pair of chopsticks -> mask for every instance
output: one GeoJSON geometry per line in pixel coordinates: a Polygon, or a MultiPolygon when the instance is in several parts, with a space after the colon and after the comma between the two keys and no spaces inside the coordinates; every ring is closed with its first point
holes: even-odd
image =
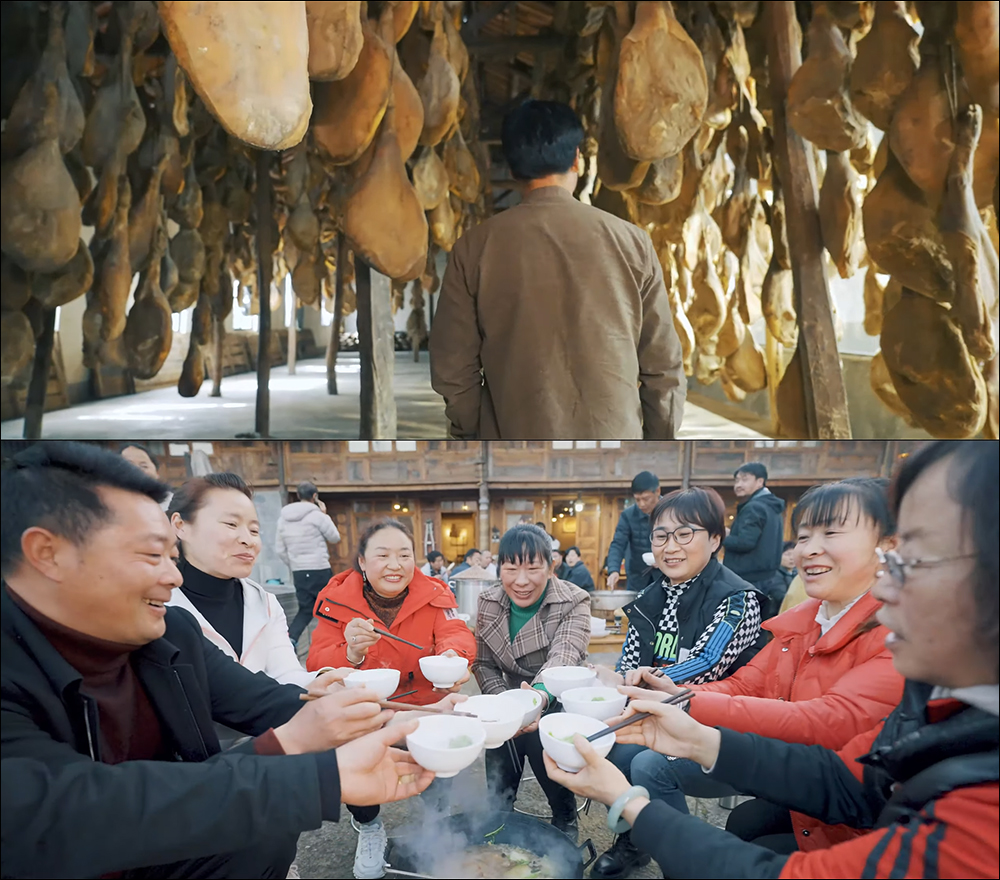
{"type": "Polygon", "coordinates": [[[421,646],[416,644],[391,633],[378,627],[373,627],[375,633],[388,638],[405,644],[421,651],[426,650],[421,646]]]}
{"type": "MultiPolygon", "coordinates": [[[[309,701],[320,698],[323,694],[304,693],[299,696],[301,701],[309,701]]],[[[400,699],[404,697],[409,696],[417,692],[415,689],[396,695],[395,694],[395,699],[400,699]]],[[[390,699],[394,699],[391,696],[390,699]]]]}
{"type": "MultiPolygon", "coordinates": [[[[464,712],[432,706],[422,706],[400,702],[397,700],[416,693],[416,689],[398,695],[396,700],[384,700],[376,701],[380,708],[405,711],[418,711],[436,714],[456,715],[467,717],[478,717],[471,713],[464,712]]],[[[299,695],[300,701],[310,701],[321,698],[322,694],[303,693],[299,695]]]]}
{"type": "MultiPolygon", "coordinates": [[[[644,719],[650,717],[652,713],[639,713],[619,723],[586,737],[587,742],[594,742],[608,735],[634,723],[644,719]]],[[[663,701],[662,704],[667,705],[672,705],[688,701],[694,697],[695,693],[690,689],[684,689],[683,691],[663,701]]]]}

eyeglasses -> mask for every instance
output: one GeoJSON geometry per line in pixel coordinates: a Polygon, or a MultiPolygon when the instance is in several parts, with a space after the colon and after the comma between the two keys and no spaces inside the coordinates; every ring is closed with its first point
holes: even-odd
{"type": "Polygon", "coordinates": [[[877,572],[879,577],[887,575],[895,581],[900,587],[904,586],[907,576],[911,574],[914,569],[933,566],[945,563],[974,557],[976,554],[964,554],[947,557],[914,559],[904,559],[894,550],[884,551],[880,548],[876,548],[877,558],[884,569],[877,572]]]}
{"type": "Polygon", "coordinates": [[[671,531],[667,531],[661,528],[654,529],[650,536],[651,545],[657,547],[665,546],[672,536],[678,545],[685,545],[690,544],[693,539],[696,532],[708,531],[707,529],[686,527],[682,527],[671,531]]]}

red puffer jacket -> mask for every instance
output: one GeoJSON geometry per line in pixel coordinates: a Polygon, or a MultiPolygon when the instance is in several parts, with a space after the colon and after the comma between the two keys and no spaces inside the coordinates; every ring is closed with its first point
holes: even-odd
{"type": "MultiPolygon", "coordinates": [[[[762,624],[775,636],[749,663],[727,679],[694,687],[699,697],[691,702],[691,715],[704,724],[795,742],[839,749],[860,734],[870,731],[899,704],[905,680],[896,672],[884,643],[887,631],[873,620],[879,604],[868,592],[823,637],[815,618],[821,602],[811,599],[762,624]]],[[[801,851],[824,848],[857,836],[862,833],[845,826],[829,826],[804,815],[792,813],[793,825],[801,851]]]]}
{"type": "MultiPolygon", "coordinates": [[[[476,652],[475,637],[465,622],[457,617],[457,603],[451,590],[440,580],[427,577],[417,569],[409,586],[409,592],[397,616],[387,631],[423,647],[423,651],[383,636],[369,651],[360,668],[392,668],[401,670],[399,692],[418,690],[405,702],[424,705],[438,701],[443,697],[421,673],[418,661],[420,657],[441,654],[450,649],[472,662],[476,652]]],[[[344,630],[353,618],[374,619],[379,627],[385,629],[364,598],[362,576],[351,570],[335,575],[320,593],[313,612],[319,621],[313,633],[306,665],[308,670],[317,670],[325,666],[342,667],[351,665],[347,659],[344,630]]]]}

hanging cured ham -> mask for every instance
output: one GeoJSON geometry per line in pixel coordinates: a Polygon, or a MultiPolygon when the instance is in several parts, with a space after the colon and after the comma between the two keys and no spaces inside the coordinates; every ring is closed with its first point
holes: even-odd
{"type": "Polygon", "coordinates": [[[447,169],[433,148],[425,147],[420,157],[414,165],[412,170],[413,184],[419,200],[424,210],[429,211],[435,208],[447,197],[449,190],[449,181],[447,169]]]}
{"type": "Polygon", "coordinates": [[[900,0],[879,0],[875,4],[874,22],[867,35],[860,41],[850,74],[850,96],[855,108],[871,121],[877,128],[887,131],[898,99],[908,87],[920,63],[918,48],[919,36],[906,18],[905,3],[900,0]]]}
{"type": "Polygon", "coordinates": [[[809,54],[790,82],[788,91],[787,108],[789,123],[800,136],[814,143],[818,148],[838,152],[857,148],[865,142],[865,120],[853,107],[848,90],[848,81],[852,59],[851,53],[837,24],[833,20],[825,2],[815,6],[808,32],[809,54]]]}
{"type": "Polygon", "coordinates": [[[984,113],[996,117],[1000,114],[1000,53],[997,48],[1000,37],[1000,5],[994,0],[973,0],[973,2],[956,2],[955,42],[964,77],[972,100],[982,106],[984,113]]]}
{"type": "Polygon", "coordinates": [[[821,229],[824,244],[841,277],[848,278],[855,274],[862,226],[861,206],[857,184],[857,175],[850,163],[848,153],[827,153],[827,164],[820,195],[819,209],[821,229]]]}
{"type": "Polygon", "coordinates": [[[984,361],[991,361],[998,354],[993,326],[998,306],[998,287],[1000,272],[997,255],[976,206],[973,191],[972,164],[982,125],[982,110],[977,104],[962,111],[956,123],[957,141],[952,157],[939,219],[939,227],[953,268],[955,285],[951,315],[960,330],[971,357],[984,361]]]}
{"type": "Polygon", "coordinates": [[[349,74],[357,62],[362,50],[364,39],[361,22],[362,3],[358,2],[337,2],[331,0],[306,0],[305,8],[309,42],[308,61],[308,72],[311,79],[321,81],[341,80],[349,74]]]}
{"type": "Polygon", "coordinates": [[[296,145],[305,134],[312,109],[308,76],[309,36],[304,0],[260,0],[255,3],[165,0],[158,5],[164,32],[172,49],[198,95],[223,127],[233,136],[259,149],[280,150],[296,145]]]}
{"type": "Polygon", "coordinates": [[[141,379],[151,379],[160,371],[170,351],[173,336],[171,307],[161,288],[160,281],[162,259],[167,249],[167,239],[164,219],[157,223],[151,248],[149,265],[140,280],[132,307],[129,311],[124,332],[124,345],[129,368],[135,377],[141,379]]]}
{"type": "Polygon", "coordinates": [[[447,137],[458,124],[461,83],[459,77],[449,59],[448,40],[441,17],[435,23],[426,72],[417,87],[424,107],[424,126],[420,141],[424,145],[435,146],[447,137]]]}
{"type": "Polygon", "coordinates": [[[676,20],[671,2],[637,3],[634,26],[622,40],[619,52],[614,100],[615,126],[626,153],[637,161],[653,162],[679,153],[700,127],[708,101],[708,87],[704,64],[699,49],[676,20]]]}
{"type": "Polygon", "coordinates": [[[385,113],[392,85],[393,55],[367,18],[363,23],[364,44],[356,64],[346,77],[338,81],[317,83],[315,87],[316,106],[312,122],[313,134],[317,144],[326,154],[333,165],[345,165],[356,161],[370,145],[385,113]]]}
{"type": "Polygon", "coordinates": [[[394,128],[394,108],[391,101],[376,140],[374,154],[368,168],[355,184],[345,206],[343,222],[343,230],[352,243],[352,249],[380,272],[396,280],[408,281],[418,276],[424,267],[428,241],[427,219],[416,193],[406,174],[394,128]]]}
{"type": "Polygon", "coordinates": [[[883,355],[894,386],[902,402],[925,431],[938,438],[965,438],[975,436],[985,425],[987,410],[987,389],[981,370],[969,353],[960,330],[953,322],[946,308],[926,297],[905,290],[899,300],[885,315],[881,341],[883,355]]]}

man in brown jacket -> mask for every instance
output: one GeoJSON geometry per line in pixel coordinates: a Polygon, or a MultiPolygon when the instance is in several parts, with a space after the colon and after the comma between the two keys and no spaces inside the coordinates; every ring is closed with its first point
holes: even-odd
{"type": "Polygon", "coordinates": [[[451,253],[430,338],[432,385],[444,398],[454,438],[511,439],[672,439],[680,426],[686,390],[681,348],[673,321],[659,261],[649,236],[641,228],[576,200],[573,195],[583,164],[579,149],[585,133],[572,108],[555,102],[528,101],[505,118],[501,142],[512,176],[525,182],[522,202],[463,234],[451,253]]]}

